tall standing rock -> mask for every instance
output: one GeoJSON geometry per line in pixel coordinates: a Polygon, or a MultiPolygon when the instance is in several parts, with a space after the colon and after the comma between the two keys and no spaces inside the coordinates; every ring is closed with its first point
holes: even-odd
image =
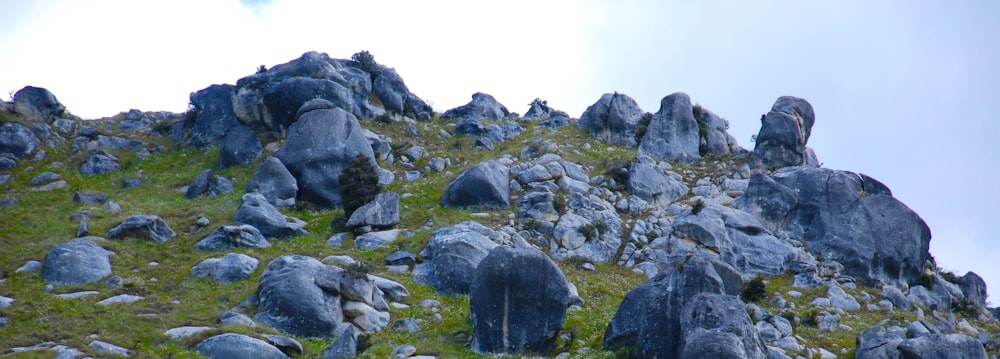
{"type": "Polygon", "coordinates": [[[477,268],[470,292],[470,308],[473,325],[473,337],[472,350],[487,353],[529,353],[546,354],[552,350],[564,319],[569,300],[568,284],[562,272],[545,254],[535,248],[502,246],[493,249],[477,268]]]}
{"type": "Polygon", "coordinates": [[[653,116],[639,146],[639,153],[667,160],[675,160],[689,162],[700,157],[699,143],[700,145],[699,126],[693,114],[690,97],[686,93],[678,92],[667,96],[662,99],[660,108],[653,116]]]}
{"type": "Polygon", "coordinates": [[[327,100],[317,99],[308,102],[302,106],[298,120],[289,127],[287,141],[273,156],[282,161],[296,179],[298,186],[298,200],[309,202],[321,208],[332,208],[340,206],[342,201],[340,191],[339,176],[348,163],[359,154],[370,157],[374,165],[374,154],[356,117],[340,108],[336,108],[327,100]]]}
{"type": "Polygon", "coordinates": [[[812,106],[804,99],[788,96],[783,96],[777,99],[770,112],[762,117],[762,126],[756,138],[756,145],[750,160],[751,167],[769,170],[775,170],[783,167],[803,165],[819,166],[814,153],[806,147],[815,120],[815,116],[812,106]]]}
{"type": "Polygon", "coordinates": [[[233,99],[235,86],[224,84],[222,85],[213,85],[191,94],[190,101],[197,112],[197,114],[191,127],[190,136],[186,144],[198,147],[207,147],[219,145],[229,130],[241,125],[233,110],[233,99]]]}
{"type": "Polygon", "coordinates": [[[343,319],[340,295],[336,295],[322,289],[315,282],[315,276],[326,266],[314,258],[296,255],[287,255],[276,258],[269,263],[261,276],[257,293],[259,298],[258,307],[261,311],[254,317],[259,321],[290,334],[306,337],[331,338],[336,334],[337,327],[343,319]]]}
{"type": "Polygon", "coordinates": [[[465,171],[450,183],[441,201],[442,205],[447,207],[502,209],[510,207],[510,191],[509,168],[499,162],[490,160],[482,162],[465,171]]]}
{"type": "Polygon", "coordinates": [[[44,88],[30,86],[26,86],[14,94],[14,111],[20,114],[29,120],[34,121],[47,121],[61,115],[65,112],[65,106],[59,102],[51,92],[44,88]]]}
{"type": "Polygon", "coordinates": [[[577,123],[578,128],[586,129],[589,133],[611,143],[626,145],[632,147],[637,146],[636,129],[645,114],[634,100],[625,94],[613,93],[606,93],[597,102],[587,108],[577,123]]]}

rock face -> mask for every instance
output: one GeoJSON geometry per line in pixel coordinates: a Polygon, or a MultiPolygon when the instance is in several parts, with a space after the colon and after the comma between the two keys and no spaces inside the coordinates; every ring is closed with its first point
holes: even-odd
{"type": "Polygon", "coordinates": [[[194,277],[210,277],[216,280],[224,283],[228,283],[245,279],[249,277],[258,266],[258,259],[246,255],[234,253],[231,253],[221,258],[209,258],[192,267],[191,272],[194,277]]]}
{"type": "Polygon", "coordinates": [[[230,333],[225,333],[208,338],[195,346],[195,350],[200,354],[212,359],[226,359],[249,358],[274,359],[287,359],[289,357],[276,347],[262,340],[250,337],[242,334],[230,333]]]}
{"type": "Polygon", "coordinates": [[[742,301],[737,296],[712,293],[703,293],[695,296],[683,307],[680,317],[680,326],[683,332],[678,351],[678,358],[747,358],[762,359],[767,358],[767,349],[754,326],[742,301]]]}
{"type": "Polygon", "coordinates": [[[47,283],[66,285],[79,285],[99,280],[111,274],[110,252],[98,245],[88,238],[81,238],[67,242],[62,243],[51,249],[46,257],[42,276],[47,283]]]}
{"type": "Polygon", "coordinates": [[[375,229],[389,228],[399,223],[400,197],[397,192],[382,192],[377,195],[373,201],[368,203],[357,209],[352,213],[346,224],[346,228],[355,228],[365,226],[370,226],[375,229]]]}
{"type": "Polygon", "coordinates": [[[225,135],[221,140],[219,162],[221,168],[226,168],[232,166],[248,164],[254,159],[261,155],[263,148],[259,138],[251,128],[245,125],[240,124],[228,129],[225,135]]]}
{"type": "Polygon", "coordinates": [[[242,225],[238,226],[221,226],[200,241],[195,244],[196,249],[204,251],[225,250],[233,248],[247,247],[252,248],[263,248],[270,247],[270,243],[266,239],[256,227],[249,225],[242,225]]]}
{"type": "Polygon", "coordinates": [[[501,246],[492,249],[476,269],[470,292],[470,308],[473,325],[473,335],[472,350],[484,353],[529,353],[546,354],[554,348],[557,335],[561,329],[569,301],[568,288],[565,278],[557,266],[542,252],[534,248],[501,246]]]}
{"type": "Polygon", "coordinates": [[[255,173],[246,184],[247,192],[258,192],[264,196],[273,206],[281,208],[294,206],[298,187],[295,177],[287,170],[282,162],[278,158],[272,157],[267,157],[260,165],[255,173]]]}
{"type": "Polygon", "coordinates": [[[413,269],[414,281],[421,284],[431,286],[437,292],[448,295],[467,294],[474,280],[475,271],[480,263],[497,244],[488,238],[494,232],[479,223],[468,221],[453,226],[440,228],[433,233],[426,246],[420,253],[424,261],[413,269]]]}
{"type": "Polygon", "coordinates": [[[690,162],[700,157],[699,144],[700,144],[699,127],[692,110],[692,104],[690,98],[687,94],[678,92],[667,96],[662,99],[660,108],[653,116],[648,126],[646,133],[639,146],[639,153],[668,160],[675,160],[685,162],[690,162]]]}
{"type": "Polygon", "coordinates": [[[9,122],[0,126],[0,153],[8,153],[12,154],[16,157],[21,158],[30,156],[41,143],[39,139],[26,127],[18,123],[9,122]]]}
{"type": "Polygon", "coordinates": [[[873,186],[861,176],[851,172],[809,167],[791,167],[782,169],[773,174],[773,183],[762,176],[754,175],[745,194],[734,202],[738,208],[754,215],[763,223],[773,226],[773,232],[804,240],[811,252],[822,254],[826,259],[838,261],[845,266],[844,273],[853,276],[867,285],[873,286],[879,282],[890,284],[901,283],[915,283],[922,273],[923,264],[929,259],[930,230],[919,216],[882,189],[884,185],[873,186]],[[866,189],[876,187],[875,193],[869,193],[866,189]]]}
{"type": "Polygon", "coordinates": [[[317,109],[302,112],[298,120],[289,127],[287,140],[283,146],[274,154],[297,180],[298,188],[297,199],[311,203],[321,208],[331,208],[340,206],[342,202],[340,191],[339,176],[350,161],[360,153],[374,160],[374,154],[356,117],[340,108],[322,108],[333,106],[326,100],[314,100],[302,106],[304,110],[317,105],[324,106],[317,109]]]}
{"type": "Polygon", "coordinates": [[[340,296],[321,289],[314,281],[316,274],[326,266],[317,260],[309,257],[294,255],[287,255],[276,258],[269,263],[261,276],[258,291],[260,312],[256,315],[255,319],[273,327],[294,335],[306,337],[331,338],[335,335],[335,330],[343,319],[340,296]]]}
{"type": "Polygon", "coordinates": [[[238,207],[232,221],[252,226],[257,228],[264,237],[271,238],[287,238],[308,233],[304,228],[306,223],[298,218],[286,216],[281,213],[265,199],[263,195],[253,192],[244,195],[242,204],[238,207]]]}
{"type": "Polygon", "coordinates": [[[770,112],[762,117],[762,127],[756,138],[756,145],[750,160],[751,167],[772,170],[784,167],[802,165],[819,166],[814,153],[805,146],[816,118],[812,106],[804,99],[788,96],[784,96],[777,99],[770,112]]]}
{"type": "Polygon", "coordinates": [[[64,105],[59,102],[53,94],[44,88],[26,86],[14,94],[14,111],[20,114],[29,120],[36,121],[47,121],[63,114],[66,109],[64,105]]]}
{"type": "Polygon", "coordinates": [[[483,120],[492,121],[504,119],[511,114],[507,108],[498,102],[490,95],[478,92],[472,95],[472,100],[468,104],[448,110],[442,114],[443,118],[458,120],[483,120]]]}
{"type": "Polygon", "coordinates": [[[587,108],[577,123],[578,128],[586,129],[592,134],[608,142],[633,147],[637,146],[636,128],[640,123],[644,114],[634,99],[624,94],[614,93],[603,94],[597,102],[587,108]]]}
{"type": "Polygon", "coordinates": [[[124,239],[128,238],[152,240],[158,243],[163,243],[173,238],[176,234],[160,217],[153,215],[132,215],[127,218],[120,224],[112,228],[108,233],[108,237],[115,239],[124,239]]]}
{"type": "Polygon", "coordinates": [[[629,346],[636,346],[635,355],[640,358],[650,358],[673,357],[680,354],[679,349],[683,349],[682,342],[681,310],[696,296],[701,293],[737,295],[741,284],[741,276],[732,267],[705,256],[694,255],[687,257],[675,258],[675,265],[665,267],[656,276],[632,290],[626,295],[608,326],[604,336],[604,346],[612,350],[629,346]]]}
{"type": "Polygon", "coordinates": [[[231,85],[213,85],[191,94],[190,101],[197,113],[190,131],[191,136],[186,140],[186,144],[197,147],[206,147],[219,145],[230,129],[236,128],[242,125],[233,110],[233,97],[235,93],[235,87],[231,85]]]}
{"type": "Polygon", "coordinates": [[[441,201],[443,206],[448,207],[498,209],[503,209],[510,206],[510,191],[509,168],[499,162],[490,160],[482,162],[468,169],[451,182],[441,201]]]}

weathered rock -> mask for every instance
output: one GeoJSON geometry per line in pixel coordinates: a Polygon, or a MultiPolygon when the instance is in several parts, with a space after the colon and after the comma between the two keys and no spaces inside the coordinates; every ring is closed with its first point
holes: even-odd
{"type": "Polygon", "coordinates": [[[365,333],[374,333],[388,326],[390,319],[390,313],[379,311],[364,303],[355,301],[349,301],[344,303],[343,309],[346,316],[350,318],[350,321],[356,325],[359,329],[365,333]]]}
{"type": "Polygon", "coordinates": [[[433,112],[431,107],[418,97],[410,92],[402,79],[394,69],[379,65],[379,73],[375,78],[372,85],[372,90],[378,97],[381,102],[385,107],[386,111],[397,113],[423,120],[431,119],[433,112]]]}
{"type": "Polygon", "coordinates": [[[97,353],[108,355],[122,356],[129,357],[129,350],[125,348],[116,345],[101,341],[97,340],[94,340],[88,344],[88,347],[97,353]]]}
{"type": "Polygon", "coordinates": [[[245,125],[239,124],[227,130],[226,135],[220,140],[219,159],[220,168],[226,168],[232,166],[249,164],[254,159],[261,155],[263,148],[259,138],[256,133],[249,127],[245,125]]]}
{"type": "Polygon", "coordinates": [[[322,359],[339,359],[354,358],[358,354],[357,349],[358,342],[357,337],[358,335],[356,327],[350,323],[341,323],[336,329],[336,333],[335,340],[328,346],[324,350],[322,354],[322,359]]]}
{"type": "Polygon", "coordinates": [[[855,355],[855,359],[889,359],[898,357],[897,346],[907,338],[900,332],[887,331],[886,328],[880,326],[867,329],[857,333],[855,355]]]}
{"type": "Polygon", "coordinates": [[[18,123],[12,122],[8,122],[0,126],[0,153],[8,153],[12,154],[16,157],[21,158],[27,157],[33,154],[35,150],[41,143],[40,141],[30,129],[18,123]]]}
{"type": "Polygon", "coordinates": [[[163,243],[173,238],[176,234],[159,216],[151,215],[133,215],[126,218],[123,222],[109,230],[108,237],[115,239],[124,239],[128,238],[152,240],[158,243],[163,243]]]}
{"type": "Polygon", "coordinates": [[[629,168],[629,174],[627,186],[629,193],[637,196],[648,202],[653,206],[664,207],[668,205],[689,192],[689,187],[679,180],[665,175],[660,169],[653,165],[638,161],[634,161],[629,168]]]}
{"type": "Polygon", "coordinates": [[[93,205],[94,204],[102,204],[108,201],[108,197],[106,194],[94,193],[75,192],[74,195],[73,202],[83,204],[93,205]]]}
{"type": "Polygon", "coordinates": [[[63,114],[66,109],[64,105],[60,103],[52,93],[44,88],[27,86],[15,92],[13,100],[14,103],[13,110],[29,120],[34,121],[47,121],[63,114]]]}
{"type": "Polygon", "coordinates": [[[266,239],[256,227],[249,225],[241,225],[237,226],[221,226],[195,244],[196,249],[204,251],[225,250],[235,248],[247,247],[252,248],[263,248],[270,247],[270,243],[266,239]]]}
{"type": "Polygon", "coordinates": [[[508,117],[510,113],[507,108],[498,102],[490,95],[478,92],[472,95],[472,101],[465,105],[448,110],[442,114],[443,118],[458,120],[500,120],[508,117]]]}
{"type": "Polygon", "coordinates": [[[784,96],[777,99],[770,112],[763,116],[761,129],[756,138],[755,147],[749,162],[751,167],[770,170],[791,166],[807,165],[818,166],[814,159],[815,155],[806,146],[815,117],[812,107],[806,100],[789,96],[784,96]]]}
{"type": "Polygon", "coordinates": [[[343,317],[341,310],[340,296],[325,291],[315,284],[314,279],[317,272],[326,266],[311,257],[295,255],[287,255],[276,258],[270,262],[261,276],[257,294],[259,298],[258,308],[261,310],[254,319],[291,334],[306,337],[332,338],[343,317]]]}
{"type": "Polygon", "coordinates": [[[644,115],[635,100],[626,95],[616,93],[612,94],[608,93],[603,95],[597,102],[587,108],[577,123],[577,127],[588,130],[591,134],[610,143],[621,144],[633,147],[637,145],[636,128],[640,123],[644,115]]]}
{"type": "Polygon", "coordinates": [[[235,89],[233,85],[225,84],[221,85],[214,85],[190,94],[190,102],[197,114],[190,128],[190,137],[186,140],[186,144],[197,147],[206,147],[219,145],[228,131],[242,125],[235,114],[233,108],[233,98],[235,94],[235,89]]]}
{"type": "Polygon", "coordinates": [[[96,303],[98,305],[108,305],[126,303],[133,303],[146,298],[145,297],[128,294],[121,294],[111,297],[107,298],[96,303]]]}
{"type": "Polygon", "coordinates": [[[984,359],[988,358],[982,343],[971,337],[961,334],[930,334],[904,341],[898,345],[899,355],[900,358],[927,359],[934,358],[952,358],[975,359],[984,359]]]}
{"type": "MultiPolygon", "coordinates": [[[[756,331],[743,303],[737,296],[714,293],[701,293],[693,297],[683,308],[680,315],[680,325],[682,335],[677,354],[679,358],[750,358],[765,359],[767,351],[765,344],[756,331]]],[[[659,353],[656,357],[671,357],[670,353],[659,353]]]]}
{"type": "Polygon", "coordinates": [[[676,264],[665,267],[653,278],[633,289],[626,295],[608,326],[604,336],[604,346],[612,350],[629,346],[636,346],[635,354],[640,358],[670,357],[678,354],[681,347],[681,308],[699,293],[708,293],[737,295],[741,284],[741,277],[733,268],[723,263],[701,255],[676,258],[676,264]]]}
{"type": "Polygon", "coordinates": [[[350,229],[365,226],[369,226],[375,229],[390,228],[399,223],[400,197],[398,193],[394,192],[382,192],[377,195],[373,201],[366,204],[354,211],[346,223],[346,227],[350,229]]]}
{"type": "Polygon", "coordinates": [[[267,200],[267,201],[276,207],[291,207],[295,205],[295,200],[298,190],[298,186],[295,178],[278,158],[273,157],[269,157],[260,164],[255,173],[246,184],[247,192],[260,192],[267,200]]]}
{"type": "Polygon", "coordinates": [[[496,161],[489,160],[480,163],[466,170],[450,183],[441,201],[442,205],[446,207],[456,207],[476,209],[480,208],[491,209],[504,209],[510,207],[510,192],[509,171],[508,167],[496,161]]]}
{"type": "Polygon", "coordinates": [[[197,326],[183,326],[169,329],[164,332],[164,334],[172,339],[178,340],[187,338],[212,329],[211,327],[197,326]]]}
{"type": "Polygon", "coordinates": [[[960,287],[962,292],[966,298],[980,308],[985,308],[987,295],[987,289],[985,281],[980,276],[975,273],[970,271],[965,274],[961,279],[960,287]]]}
{"type": "Polygon", "coordinates": [[[203,171],[193,180],[185,194],[185,197],[189,199],[193,199],[203,194],[207,194],[209,196],[213,196],[230,192],[233,190],[232,185],[225,177],[216,176],[213,171],[214,170],[208,169],[203,171]]]}
{"type": "Polygon", "coordinates": [[[397,229],[373,232],[369,232],[357,237],[354,242],[356,248],[364,250],[370,250],[381,247],[388,243],[394,242],[397,238],[401,230],[397,229]]]}
{"type": "Polygon", "coordinates": [[[111,274],[110,256],[111,252],[104,249],[89,238],[82,238],[59,244],[51,249],[46,257],[42,277],[48,284],[79,285],[99,280],[111,274]]]}
{"type": "Polygon", "coordinates": [[[273,359],[285,359],[289,357],[276,347],[262,340],[250,337],[242,334],[230,333],[225,333],[208,338],[196,345],[195,350],[200,354],[212,359],[227,359],[250,358],[273,359]]]}
{"type": "Polygon", "coordinates": [[[233,221],[244,224],[250,225],[256,227],[264,237],[271,238],[287,238],[308,233],[304,228],[306,223],[300,219],[283,215],[260,194],[256,192],[244,194],[242,204],[238,208],[234,216],[233,221]]]}
{"type": "Polygon", "coordinates": [[[648,126],[646,133],[639,146],[639,153],[667,160],[690,162],[700,157],[699,145],[700,141],[698,124],[693,114],[690,97],[686,93],[678,92],[664,97],[661,101],[660,108],[653,116],[648,126]]]}
{"type": "Polygon", "coordinates": [[[110,173],[118,170],[119,166],[118,158],[106,151],[98,149],[89,151],[87,159],[82,165],[80,170],[83,175],[98,175],[110,173]]]}
{"type": "Polygon", "coordinates": [[[249,317],[243,314],[231,311],[227,311],[220,315],[219,320],[222,325],[240,325],[252,327],[256,327],[256,323],[249,317]]]}
{"type": "Polygon", "coordinates": [[[700,136],[699,151],[701,155],[714,154],[723,154],[737,152],[745,152],[746,150],[740,147],[734,137],[727,132],[729,125],[728,121],[720,117],[714,113],[697,105],[692,108],[695,119],[698,123],[700,136]]]}
{"type": "Polygon", "coordinates": [[[205,277],[207,276],[224,283],[228,283],[245,279],[249,277],[257,267],[258,263],[257,259],[246,255],[234,253],[231,253],[221,258],[208,258],[191,268],[191,274],[196,277],[205,277]]]}
{"type": "Polygon", "coordinates": [[[562,272],[545,254],[535,248],[501,246],[491,250],[476,269],[470,292],[470,308],[473,325],[473,335],[472,350],[485,353],[529,353],[546,354],[552,350],[564,319],[569,300],[567,284],[562,272]]]}
{"type": "Polygon", "coordinates": [[[262,336],[270,343],[289,356],[298,356],[303,354],[304,349],[298,341],[289,337],[277,335],[263,334],[262,336]]]}
{"type": "Polygon", "coordinates": [[[448,295],[468,294],[473,281],[475,270],[479,264],[497,244],[487,237],[494,232],[488,228],[476,222],[468,221],[453,226],[440,228],[433,233],[426,247],[419,253],[424,260],[413,269],[414,281],[421,284],[431,286],[437,292],[448,295]]]}
{"type": "Polygon", "coordinates": [[[44,172],[32,178],[29,182],[33,185],[38,185],[47,183],[58,180],[62,177],[58,173],[50,172],[44,172]]]}
{"type": "MultiPolygon", "coordinates": [[[[298,184],[297,199],[311,203],[321,208],[331,208],[340,206],[342,201],[340,193],[339,176],[348,163],[360,153],[371,159],[374,165],[374,154],[356,117],[340,108],[318,109],[301,113],[299,119],[289,127],[286,143],[273,155],[279,159],[296,179],[298,184]]],[[[309,102],[321,102],[326,100],[317,99],[309,102]]],[[[303,107],[309,106],[308,102],[303,107]]]]}

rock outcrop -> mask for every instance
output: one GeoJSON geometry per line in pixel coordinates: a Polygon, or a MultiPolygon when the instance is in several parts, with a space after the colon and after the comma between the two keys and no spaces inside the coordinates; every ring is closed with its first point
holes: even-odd
{"type": "Polygon", "coordinates": [[[750,160],[751,167],[760,169],[773,170],[790,166],[807,166],[818,167],[819,163],[814,152],[806,146],[815,120],[815,116],[812,106],[804,99],[788,96],[784,96],[777,99],[770,112],[762,116],[761,120],[762,124],[761,129],[756,138],[756,145],[750,160]]]}
{"type": "Polygon", "coordinates": [[[510,206],[509,168],[501,163],[492,160],[482,162],[466,170],[450,183],[441,201],[442,206],[449,207],[495,209],[502,209],[510,206]]]}
{"type": "Polygon", "coordinates": [[[684,93],[675,93],[665,97],[661,100],[660,109],[653,115],[639,146],[639,153],[668,160],[686,162],[691,162],[700,157],[699,144],[700,144],[699,125],[694,116],[692,103],[690,97],[684,93]]]}
{"type": "Polygon", "coordinates": [[[151,240],[158,243],[166,242],[177,235],[170,226],[158,216],[154,215],[133,215],[128,217],[121,223],[109,230],[108,237],[115,239],[140,239],[151,240]]]}
{"type": "Polygon", "coordinates": [[[53,94],[44,88],[27,86],[15,92],[13,100],[13,107],[14,111],[31,121],[40,121],[44,122],[54,119],[58,116],[63,115],[66,109],[64,105],[59,102],[53,94]]]}
{"type": "Polygon", "coordinates": [[[596,103],[588,107],[577,122],[577,127],[584,129],[601,139],[612,143],[635,147],[638,143],[636,136],[636,127],[639,126],[645,113],[639,107],[635,100],[624,94],[616,93],[605,93],[596,103]]]}

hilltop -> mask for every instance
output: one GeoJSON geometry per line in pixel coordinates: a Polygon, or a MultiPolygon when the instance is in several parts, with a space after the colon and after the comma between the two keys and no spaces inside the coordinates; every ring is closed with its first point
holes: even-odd
{"type": "Polygon", "coordinates": [[[999,324],[986,304],[986,283],[973,272],[960,275],[940,270],[929,250],[931,231],[918,214],[892,196],[891,186],[864,174],[822,167],[808,142],[817,114],[807,100],[787,95],[762,106],[761,128],[750,151],[727,133],[729,122],[680,91],[664,97],[657,112],[646,112],[624,93],[606,93],[576,118],[536,98],[521,116],[485,93],[475,93],[468,104],[439,113],[408,89],[400,75],[364,51],[347,60],[313,52],[237,80],[192,92],[187,113],[128,111],[109,118],[84,120],[74,116],[46,89],[28,86],[0,105],[0,241],[0,356],[67,358],[122,355],[145,357],[478,357],[487,355],[580,357],[913,358],[996,356],[999,324]]]}

